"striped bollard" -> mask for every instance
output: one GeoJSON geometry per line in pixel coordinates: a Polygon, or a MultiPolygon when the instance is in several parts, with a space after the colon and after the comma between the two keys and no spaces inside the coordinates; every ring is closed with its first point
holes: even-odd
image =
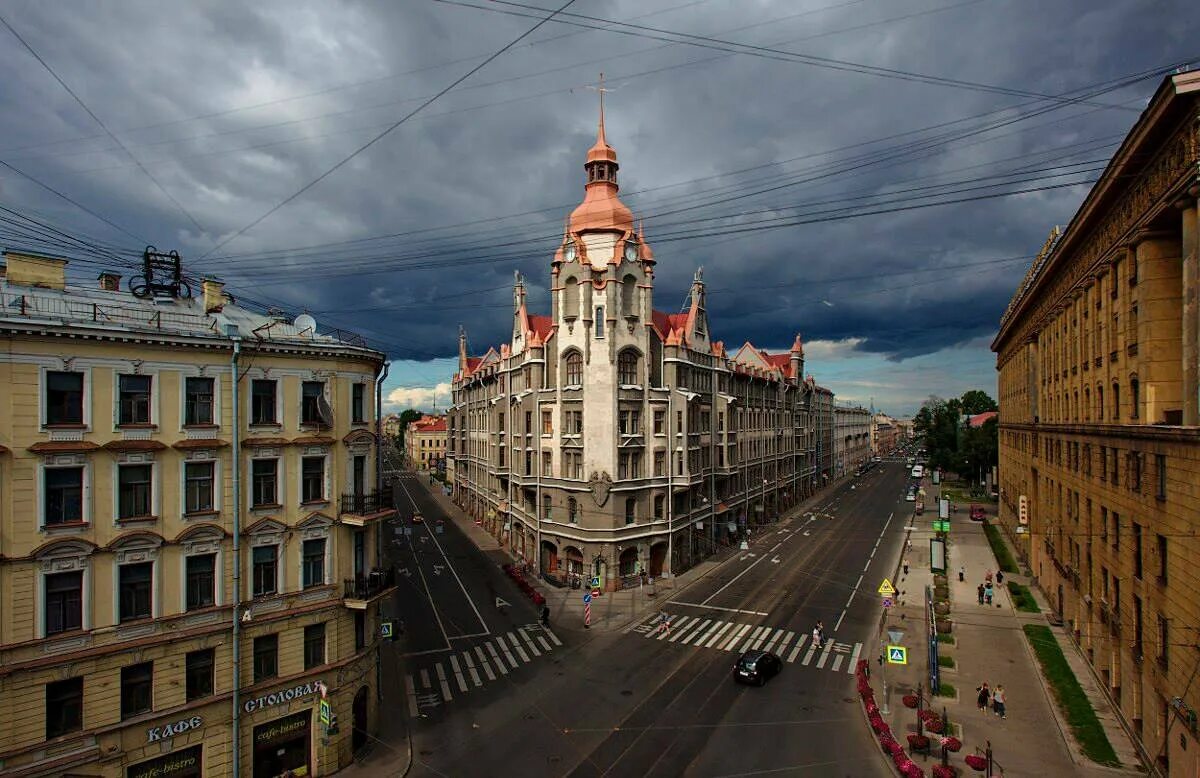
{"type": "Polygon", "coordinates": [[[584,609],[584,624],[585,628],[590,628],[592,592],[588,592],[583,595],[584,609]]]}

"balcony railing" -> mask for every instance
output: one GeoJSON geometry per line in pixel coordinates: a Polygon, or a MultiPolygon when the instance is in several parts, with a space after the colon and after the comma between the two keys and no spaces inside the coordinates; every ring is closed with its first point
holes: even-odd
{"type": "Polygon", "coordinates": [[[390,492],[366,492],[355,494],[342,494],[340,502],[340,511],[344,514],[352,514],[361,516],[374,514],[382,511],[391,510],[393,506],[390,492]]]}
{"type": "Polygon", "coordinates": [[[344,599],[350,601],[368,601],[382,594],[396,585],[395,578],[395,570],[391,568],[373,570],[366,576],[344,579],[344,599]]]}

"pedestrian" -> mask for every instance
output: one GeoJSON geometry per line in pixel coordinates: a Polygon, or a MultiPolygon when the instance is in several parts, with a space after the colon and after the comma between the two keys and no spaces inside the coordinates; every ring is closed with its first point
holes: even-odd
{"type": "Polygon", "coordinates": [[[993,709],[996,715],[1000,716],[1002,719],[1006,719],[1006,699],[1003,685],[998,684],[992,696],[993,709]]]}
{"type": "Polygon", "coordinates": [[[985,592],[985,588],[983,584],[979,584],[977,588],[978,604],[983,605],[984,603],[985,592]]]}
{"type": "Polygon", "coordinates": [[[549,627],[550,621],[550,610],[548,605],[543,605],[541,616],[542,624],[547,627],[549,627]]]}
{"type": "Polygon", "coordinates": [[[990,584],[993,579],[993,574],[989,569],[985,575],[985,581],[990,584]]]}
{"type": "Polygon", "coordinates": [[[903,562],[903,575],[907,575],[909,571],[909,562],[907,558],[903,562]]]}
{"type": "Polygon", "coordinates": [[[959,582],[965,582],[965,566],[960,565],[960,568],[958,574],[958,578],[959,582]]]}
{"type": "Polygon", "coordinates": [[[659,615],[659,629],[660,633],[670,634],[670,619],[666,611],[660,610],[659,615]]]}
{"type": "Polygon", "coordinates": [[[985,585],[984,594],[985,592],[985,602],[987,605],[991,605],[993,600],[993,592],[994,592],[992,583],[989,580],[985,585]]]}
{"type": "Polygon", "coordinates": [[[1003,571],[998,570],[996,574],[996,579],[997,585],[1003,585],[1003,571]]]}
{"type": "Polygon", "coordinates": [[[985,681],[981,686],[977,688],[978,695],[977,700],[978,707],[980,711],[986,711],[991,701],[991,691],[988,682],[985,681]]]}

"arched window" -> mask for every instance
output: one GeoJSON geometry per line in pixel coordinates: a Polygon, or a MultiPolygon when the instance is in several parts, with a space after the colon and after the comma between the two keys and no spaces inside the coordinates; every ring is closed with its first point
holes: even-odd
{"type": "Polygon", "coordinates": [[[564,373],[567,386],[582,386],[582,354],[578,351],[572,350],[565,356],[565,369],[564,373]]]}
{"type": "MultiPolygon", "coordinates": [[[[1138,377],[1133,375],[1130,379],[1130,386],[1131,418],[1135,419],[1139,418],[1140,392],[1140,386],[1138,377]]],[[[1136,274],[1136,264],[1132,270],[1136,274]]],[[[1135,274],[1130,281],[1136,280],[1135,274]]]]}
{"type": "Polygon", "coordinates": [[[563,283],[564,288],[563,292],[562,315],[563,320],[573,320],[579,317],[579,286],[577,280],[574,276],[568,276],[563,283]]]}
{"type": "Polygon", "coordinates": [[[637,280],[635,276],[631,274],[627,274],[622,281],[621,293],[622,309],[623,315],[627,317],[633,317],[637,315],[636,306],[637,280]]]}
{"type": "Polygon", "coordinates": [[[575,497],[570,497],[567,502],[568,508],[568,514],[569,522],[573,524],[578,523],[578,503],[575,497]]]}
{"type": "Polygon", "coordinates": [[[1120,386],[1118,382],[1114,381],[1112,385],[1112,417],[1115,421],[1120,418],[1120,386]]]}
{"type": "Polygon", "coordinates": [[[1090,388],[1085,387],[1084,392],[1084,421],[1090,420],[1091,416],[1091,397],[1090,388]]]}
{"type": "Polygon", "coordinates": [[[626,348],[619,353],[618,358],[618,381],[619,385],[636,385],[640,384],[639,369],[640,355],[634,348],[626,348]]]}
{"type": "Polygon", "coordinates": [[[1096,398],[1097,412],[1097,420],[1100,421],[1104,419],[1104,402],[1103,385],[1098,385],[1097,388],[1096,398]]]}

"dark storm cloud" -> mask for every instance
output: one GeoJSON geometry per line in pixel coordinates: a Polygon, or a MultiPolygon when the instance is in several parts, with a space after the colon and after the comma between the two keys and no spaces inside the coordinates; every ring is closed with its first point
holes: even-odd
{"type": "MultiPolygon", "coordinates": [[[[398,358],[419,359],[453,355],[458,323],[466,324],[477,349],[504,338],[509,329],[512,271],[525,273],[533,305],[546,310],[549,258],[565,217],[582,195],[582,160],[595,132],[597,71],[608,75],[608,137],[620,155],[623,198],[645,222],[658,259],[656,307],[678,310],[695,268],[704,265],[716,337],[783,349],[798,331],[808,340],[855,341],[859,350],[899,361],[987,337],[1026,267],[1052,225],[1068,221],[1086,186],[722,236],[759,219],[878,207],[924,202],[903,190],[1013,171],[1105,159],[1137,112],[1092,106],[1067,107],[984,134],[859,164],[849,160],[930,137],[928,133],[870,141],[1027,102],[1026,98],[865,75],[551,23],[293,202],[203,260],[205,254],[533,24],[531,19],[418,0],[402,3],[17,4],[6,7],[6,17],[205,229],[199,233],[13,39],[0,46],[3,158],[138,235],[121,235],[11,173],[0,173],[0,202],[135,251],[141,239],[180,249],[194,273],[219,273],[247,299],[317,311],[322,323],[361,331],[398,358]],[[385,235],[396,238],[287,253],[261,253],[385,235]]],[[[1199,54],[1189,3],[996,0],[605,2],[586,0],[574,12],[925,74],[1055,94],[1199,54]]],[[[1095,99],[1140,108],[1157,80],[1095,99]]]]}

